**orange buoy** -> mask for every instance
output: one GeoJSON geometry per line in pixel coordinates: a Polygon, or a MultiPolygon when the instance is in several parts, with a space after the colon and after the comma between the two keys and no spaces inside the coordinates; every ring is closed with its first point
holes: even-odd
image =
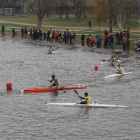
{"type": "Polygon", "coordinates": [[[95,71],[99,70],[98,69],[98,66],[95,66],[95,71]]]}
{"type": "Polygon", "coordinates": [[[7,83],[7,89],[12,89],[12,83],[7,83]]]}

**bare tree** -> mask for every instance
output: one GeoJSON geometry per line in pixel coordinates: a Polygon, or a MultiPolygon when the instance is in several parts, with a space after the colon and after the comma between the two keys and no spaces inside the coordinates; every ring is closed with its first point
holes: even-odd
{"type": "Polygon", "coordinates": [[[136,4],[135,2],[136,6],[135,4],[136,14],[138,19],[139,25],[140,27],[140,0],[136,0],[136,4]]]}
{"type": "Polygon", "coordinates": [[[119,27],[120,32],[122,29],[122,22],[124,15],[124,11],[125,1],[123,0],[112,0],[112,4],[114,12],[116,16],[119,27]]]}
{"type": "Polygon", "coordinates": [[[20,0],[21,9],[20,14],[21,17],[24,12],[23,11],[25,0],[20,0]]]}
{"type": "Polygon", "coordinates": [[[53,4],[53,0],[28,0],[27,3],[31,11],[33,11],[38,17],[37,28],[40,29],[41,28],[42,20],[44,17],[47,11],[47,10],[51,9],[53,4]]]}
{"type": "Polygon", "coordinates": [[[15,12],[15,5],[18,0],[6,0],[6,3],[10,6],[12,7],[12,16],[14,16],[15,12]]]}
{"type": "Polygon", "coordinates": [[[4,16],[4,9],[5,1],[1,0],[0,0],[0,4],[2,8],[2,16],[4,16]]]}

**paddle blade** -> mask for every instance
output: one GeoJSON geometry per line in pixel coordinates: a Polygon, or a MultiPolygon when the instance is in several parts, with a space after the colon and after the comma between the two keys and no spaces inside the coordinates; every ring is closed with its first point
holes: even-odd
{"type": "Polygon", "coordinates": [[[103,60],[101,61],[105,61],[107,60],[103,60]]]}
{"type": "Polygon", "coordinates": [[[77,94],[79,93],[75,90],[73,91],[77,94]]]}

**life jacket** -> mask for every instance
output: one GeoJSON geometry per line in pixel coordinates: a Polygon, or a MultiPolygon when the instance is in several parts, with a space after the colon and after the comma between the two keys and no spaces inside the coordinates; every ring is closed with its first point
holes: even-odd
{"type": "Polygon", "coordinates": [[[89,95],[87,100],[86,98],[86,100],[87,104],[91,104],[91,97],[89,95]]]}
{"type": "Polygon", "coordinates": [[[54,50],[51,48],[50,47],[49,52],[52,52],[54,50]]]}
{"type": "Polygon", "coordinates": [[[119,58],[118,54],[117,57],[115,54],[115,59],[118,60],[119,58]]]}
{"type": "Polygon", "coordinates": [[[110,59],[111,64],[112,63],[115,63],[114,59],[110,59]]]}
{"type": "Polygon", "coordinates": [[[123,33],[126,33],[126,29],[123,29],[123,33]]]}
{"type": "Polygon", "coordinates": [[[120,72],[118,73],[122,73],[122,68],[121,67],[116,70],[120,72]]]}
{"type": "Polygon", "coordinates": [[[54,84],[58,85],[59,83],[56,77],[55,79],[53,79],[54,84]]]}
{"type": "Polygon", "coordinates": [[[30,30],[28,29],[27,33],[28,31],[28,35],[30,35],[30,30]]]}

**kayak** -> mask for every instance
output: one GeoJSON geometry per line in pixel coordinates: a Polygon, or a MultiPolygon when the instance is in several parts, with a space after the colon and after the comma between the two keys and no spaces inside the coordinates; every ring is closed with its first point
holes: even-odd
{"type": "Polygon", "coordinates": [[[46,54],[58,54],[58,52],[57,52],[51,51],[53,52],[49,52],[46,54]]]}
{"type": "MultiPolygon", "coordinates": [[[[104,77],[105,78],[109,78],[113,77],[122,76],[124,74],[112,74],[104,77]]],[[[125,72],[124,75],[129,74],[134,72],[125,72]]]]}
{"type": "Polygon", "coordinates": [[[120,63],[124,62],[121,60],[115,60],[116,62],[120,63]]]}
{"type": "Polygon", "coordinates": [[[126,108],[127,106],[118,105],[114,105],[100,104],[87,104],[73,103],[48,103],[45,105],[58,106],[63,106],[76,107],[93,107],[97,108],[95,107],[100,108],[106,108],[110,107],[119,108],[126,108]]]}
{"type": "Polygon", "coordinates": [[[55,92],[61,90],[67,90],[80,89],[85,89],[88,87],[62,87],[58,88],[50,88],[52,89],[48,88],[39,88],[29,89],[21,90],[21,92],[25,93],[38,92],[55,92]]]}

